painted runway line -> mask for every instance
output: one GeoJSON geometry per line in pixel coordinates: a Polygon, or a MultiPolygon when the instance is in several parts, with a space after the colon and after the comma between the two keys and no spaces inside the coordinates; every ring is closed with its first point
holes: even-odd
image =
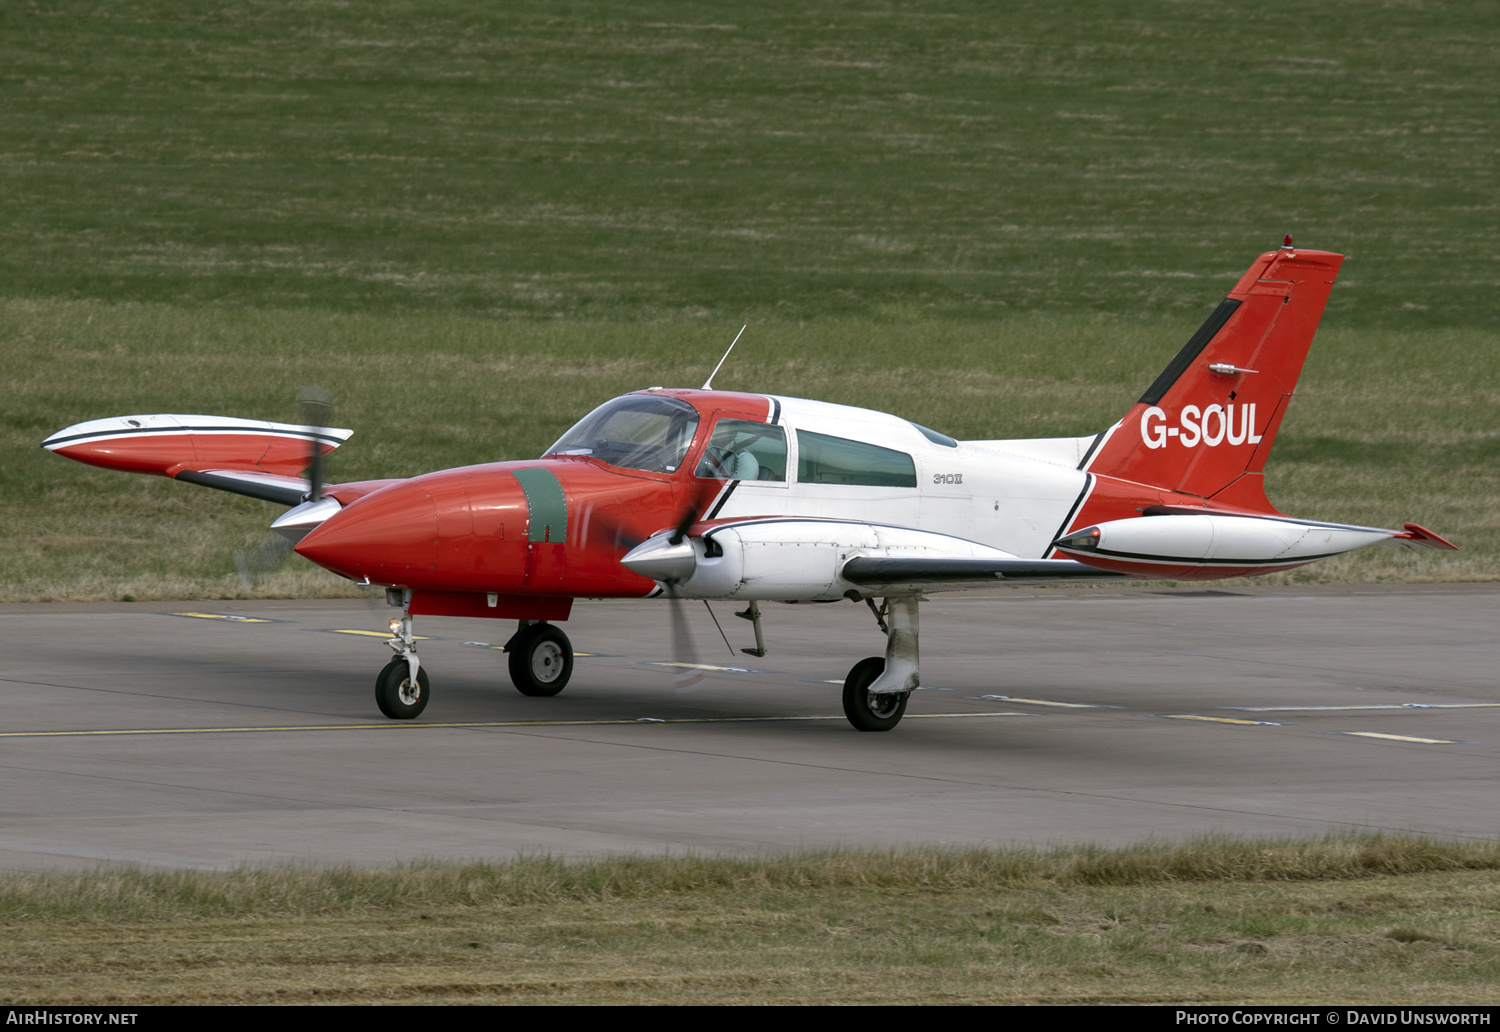
{"type": "MultiPolygon", "coordinates": [[[[496,645],[487,642],[469,641],[465,641],[461,644],[468,647],[473,647],[496,651],[507,652],[505,645],[496,645]]],[[[575,659],[580,658],[596,658],[606,655],[594,653],[575,651],[573,655],[575,659]]]]}
{"type": "Polygon", "coordinates": [[[1360,731],[1346,731],[1344,732],[1324,732],[1330,734],[1378,739],[1420,744],[1481,744],[1477,742],[1454,740],[1447,740],[1376,732],[1360,731]]]}
{"type": "MultiPolygon", "coordinates": [[[[102,729],[51,731],[8,732],[0,733],[0,738],[117,737],[129,736],[347,731],[364,730],[399,730],[571,726],[622,726],[640,724],[695,724],[845,720],[844,714],[806,714],[738,717],[667,718],[648,717],[615,719],[422,723],[389,722],[376,724],[297,725],[134,729],[102,729]]],[[[904,719],[949,719],[1036,716],[1019,712],[981,712],[969,713],[906,714],[904,719]]]]}
{"type": "Polygon", "coordinates": [[[1246,726],[1288,726],[1277,722],[1233,718],[1184,714],[1163,714],[1162,716],[1167,719],[1209,722],[1246,726]]]}
{"type": "Polygon", "coordinates": [[[266,623],[281,622],[263,618],[257,618],[226,614],[199,612],[173,612],[165,615],[200,619],[219,620],[238,623],[266,623]]]}
{"type": "Polygon", "coordinates": [[[1125,707],[1105,704],[1088,704],[1049,700],[1036,699],[992,694],[988,694],[971,698],[983,700],[1004,701],[1024,704],[1073,709],[1093,709],[1097,708],[1120,709],[1125,707]]]}

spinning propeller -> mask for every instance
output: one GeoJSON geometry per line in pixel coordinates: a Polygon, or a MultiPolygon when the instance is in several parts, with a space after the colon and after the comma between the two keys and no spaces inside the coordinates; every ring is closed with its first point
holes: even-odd
{"type": "MultiPolygon", "coordinates": [[[[307,468],[310,485],[307,501],[319,501],[323,496],[325,457],[321,439],[328,425],[331,412],[331,396],[327,390],[316,387],[304,387],[299,392],[303,428],[308,431],[309,462],[307,468]]],[[[291,551],[295,540],[271,531],[254,544],[234,553],[234,561],[243,589],[247,592],[262,581],[291,551]]]]}
{"type": "Polygon", "coordinates": [[[702,681],[698,655],[690,634],[680,586],[693,576],[697,559],[687,533],[723,485],[718,481],[706,480],[694,485],[681,509],[675,527],[663,537],[660,533],[644,538],[609,520],[617,546],[627,555],[633,553],[642,545],[656,539],[648,557],[627,564],[631,569],[662,584],[670,605],[671,663],[677,672],[674,681],[677,691],[686,691],[702,681]]]}

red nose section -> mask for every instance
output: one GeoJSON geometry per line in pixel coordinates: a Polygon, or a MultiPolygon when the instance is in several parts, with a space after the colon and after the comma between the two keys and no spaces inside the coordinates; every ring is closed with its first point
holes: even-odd
{"type": "Polygon", "coordinates": [[[492,464],[442,471],[391,484],[356,499],[305,536],[295,550],[318,565],[355,580],[422,591],[553,597],[637,597],[653,591],[653,583],[623,567],[618,560],[631,544],[680,519],[669,482],[612,473],[583,460],[543,460],[539,462],[492,464]]]}
{"type": "Polygon", "coordinates": [[[413,579],[424,580],[436,569],[438,536],[437,510],[424,477],[391,485],[361,499],[326,520],[295,546],[295,551],[320,566],[352,579],[386,583],[409,584],[413,579]]]}

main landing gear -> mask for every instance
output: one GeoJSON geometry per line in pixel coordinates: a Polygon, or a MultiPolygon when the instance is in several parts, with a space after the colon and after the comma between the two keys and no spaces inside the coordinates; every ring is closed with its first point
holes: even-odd
{"type": "Polygon", "coordinates": [[[896,726],[904,715],[910,694],[920,683],[918,671],[918,602],[916,598],[888,599],[880,609],[875,607],[873,600],[867,600],[887,638],[886,657],[869,657],[855,664],[844,681],[843,704],[846,717],[857,730],[868,732],[888,731],[896,726]]]}
{"type": "Polygon", "coordinates": [[[569,681],[573,668],[574,656],[571,644],[566,634],[554,625],[545,623],[522,621],[519,629],[506,645],[511,681],[523,695],[535,697],[551,697],[562,691],[569,681]]]}

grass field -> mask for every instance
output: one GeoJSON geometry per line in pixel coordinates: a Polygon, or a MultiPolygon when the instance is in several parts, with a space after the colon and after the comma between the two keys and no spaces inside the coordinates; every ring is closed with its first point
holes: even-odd
{"type": "MultiPolygon", "coordinates": [[[[1340,580],[1500,577],[1495,471],[1500,252],[1494,124],[1500,112],[1500,9],[1489,3],[1229,2],[1045,5],[845,3],[752,4],[728,16],[707,4],[245,2],[207,9],[122,0],[0,7],[0,190],[0,374],[8,393],[0,414],[0,600],[238,595],[230,554],[259,535],[277,510],[263,503],[81,468],[35,449],[45,434],[83,418],[158,410],[293,419],[296,387],[315,382],[335,389],[340,423],[359,432],[334,460],[336,478],[401,475],[468,462],[533,455],[594,403],[627,388],[698,383],[743,319],[752,327],[718,384],[887,408],[962,437],[1092,433],[1118,418],[1253,257],[1291,230],[1300,243],[1350,255],[1271,466],[1271,498],[1292,514],[1390,526],[1411,519],[1458,539],[1458,556],[1362,553],[1295,576],[1340,580]]],[[[259,592],[315,595],[350,589],[295,559],[259,592]]]]}
{"type": "Polygon", "coordinates": [[[1352,838],[1299,843],[1212,841],[1103,850],[828,853],[758,859],[614,859],[572,865],[536,858],[499,864],[421,865],[386,871],[280,869],[214,874],[103,869],[89,873],[0,877],[0,998],[11,1004],[314,1003],[1289,1003],[1494,1004],[1500,965],[1500,855],[1493,843],[1445,844],[1398,838],[1352,838]]]}

